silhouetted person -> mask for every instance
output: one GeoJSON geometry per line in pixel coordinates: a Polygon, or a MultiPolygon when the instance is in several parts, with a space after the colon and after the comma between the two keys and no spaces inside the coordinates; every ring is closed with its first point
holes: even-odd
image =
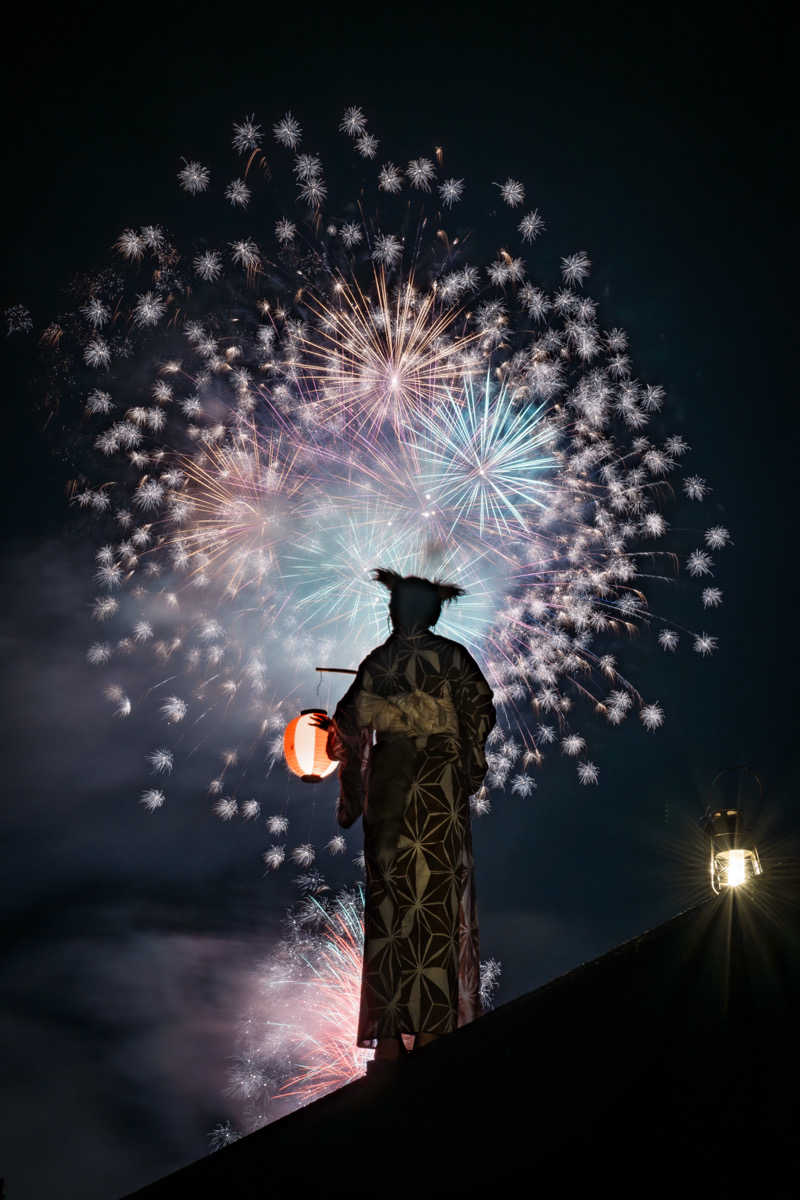
{"type": "Polygon", "coordinates": [[[483,745],[496,720],[490,687],[465,647],[432,631],[443,604],[464,593],[460,587],[377,569],[373,577],[389,589],[393,634],[366,657],[330,721],[320,717],[319,725],[329,728],[328,754],[340,762],[337,820],[346,829],[362,814],[366,876],[364,957],[357,1045],[376,1048],[376,1060],[394,1060],[405,1050],[401,1035],[414,1035],[418,1047],[480,1015],[478,927],[474,888],[469,798],[480,787],[487,769],[483,745]]]}

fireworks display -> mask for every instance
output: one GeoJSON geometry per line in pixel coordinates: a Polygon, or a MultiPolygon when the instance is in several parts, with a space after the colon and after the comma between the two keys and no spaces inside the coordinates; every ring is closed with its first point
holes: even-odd
{"type": "MultiPolygon", "coordinates": [[[[230,1077],[230,1093],[240,1108],[242,1128],[248,1132],[362,1076],[374,1051],[356,1047],[363,943],[363,893],[360,887],[342,889],[332,897],[319,876],[308,882],[308,894],[287,918],[286,935],[271,954],[252,971],[250,1009],[241,1022],[238,1046],[230,1077]]],[[[502,967],[495,959],[481,963],[481,998],[485,1009],[490,1008],[502,967]]],[[[224,1144],[222,1125],[215,1135],[215,1145],[224,1144]]]]}
{"type": "MultiPolygon", "coordinates": [[[[644,740],[670,718],[656,693],[659,655],[707,659],[718,649],[712,618],[724,599],[714,564],[733,541],[718,516],[702,518],[711,490],[680,431],[670,427],[668,397],[656,381],[638,380],[626,333],[588,290],[590,254],[564,246],[557,277],[538,260],[546,226],[530,181],[496,167],[491,179],[475,180],[440,147],[401,153],[385,144],[359,107],[318,136],[306,117],[247,115],[233,124],[232,145],[176,160],[177,229],[167,230],[157,190],[139,225],[118,230],[107,260],[73,280],[69,310],[39,329],[23,303],[5,311],[8,333],[38,336],[47,369],[50,430],[72,467],[71,508],[94,550],[93,577],[86,582],[86,672],[95,676],[110,741],[129,737],[141,746],[141,772],[128,791],[142,821],[159,823],[174,805],[191,804],[227,828],[244,822],[267,889],[276,874],[291,875],[297,893],[280,943],[250,969],[228,1087],[236,1124],[225,1120],[209,1135],[214,1149],[362,1076],[373,1051],[356,1047],[363,950],[363,857],[334,824],[334,783],[315,789],[284,777],[283,728],[303,707],[333,707],[349,678],[314,672],[317,666],[351,669],[388,634],[386,593],[370,579],[375,566],[457,582],[467,594],[443,613],[436,630],[468,646],[493,688],[499,719],[487,746],[488,774],[471,805],[474,816],[491,813],[493,792],[529,808],[550,760],[565,765],[579,788],[603,785],[597,730],[635,721],[644,740]],[[696,623],[682,615],[696,593],[696,623]],[[682,575],[682,594],[663,585],[682,575]]],[[[492,958],[481,964],[482,1003],[490,1007],[501,965],[492,958]]]]}
{"type": "MultiPolygon", "coordinates": [[[[364,177],[358,198],[337,194],[299,120],[290,113],[264,127],[251,115],[233,125],[237,164],[202,232],[175,238],[156,222],[120,232],[111,264],[79,279],[75,309],[45,328],[42,341],[51,361],[54,399],[77,468],[72,503],[97,518],[96,589],[91,610],[99,629],[86,652],[115,716],[131,722],[144,705],[161,714],[164,746],[152,748],[149,772],[172,778],[139,793],[151,813],[167,804],[189,754],[216,757],[207,782],[213,810],[222,820],[258,815],[262,780],[280,755],[280,732],[321,664],[352,668],[386,632],[385,602],[368,575],[373,566],[454,579],[468,594],[437,628],[469,645],[493,685],[499,716],[486,786],[528,797],[549,750],[574,757],[577,781],[593,785],[599,777],[581,715],[593,711],[615,726],[635,713],[649,732],[665,720],[662,706],[624,673],[624,642],[635,633],[651,636],[658,651],[712,654],[718,642],[704,627],[684,629],[652,603],[653,582],[683,566],[701,585],[702,612],[721,604],[712,556],[731,541],[725,527],[697,524],[694,546],[673,543],[667,510],[701,504],[711,489],[699,474],[676,480],[688,445],[663,426],[663,389],[635,379],[625,331],[601,325],[597,304],[583,292],[592,264],[584,250],[565,255],[555,288],[538,277],[533,247],[546,226],[537,209],[526,210],[525,182],[473,183],[445,171],[443,149],[400,166],[382,156],[362,110],[349,107],[336,134],[364,177]],[[470,262],[459,212],[468,197],[509,211],[504,243],[490,262],[470,262]]],[[[190,223],[227,173],[222,167],[185,159],[176,172],[190,223]]],[[[269,868],[293,859],[290,844],[277,842],[263,853],[269,868]]],[[[18,304],[7,314],[16,331],[32,324],[18,304]]],[[[474,812],[488,811],[487,792],[473,800],[474,812]]]]}
{"type": "MultiPolygon", "coordinates": [[[[329,808],[323,823],[292,812],[266,777],[280,759],[283,729],[318,686],[317,665],[351,668],[388,633],[385,595],[369,578],[375,566],[454,581],[468,593],[436,628],[470,647],[494,689],[499,721],[490,738],[486,784],[471,801],[475,815],[489,812],[492,789],[529,799],[548,754],[572,760],[578,785],[597,785],[602,774],[591,756],[591,724],[599,717],[613,727],[637,715],[646,734],[659,729],[666,715],[646,680],[627,677],[624,646],[635,633],[661,653],[713,654],[718,641],[704,623],[724,597],[712,582],[715,555],[731,543],[727,528],[694,519],[711,488],[698,473],[678,479],[688,444],[665,424],[662,387],[637,380],[625,331],[601,321],[598,304],[583,291],[592,263],[584,250],[564,255],[557,281],[540,279],[534,247],[546,226],[522,181],[470,182],[445,168],[442,148],[399,165],[389,160],[359,107],[349,107],[336,135],[362,178],[356,196],[340,189],[338,159],[331,178],[291,112],[265,125],[251,115],[233,124],[234,169],[187,159],[175,172],[186,203],[179,236],[153,221],[120,231],[109,263],[74,281],[75,306],[41,331],[56,427],[76,471],[70,499],[96,537],[94,589],[86,598],[96,629],[85,652],[117,728],[141,720],[158,731],[130,792],[152,819],[205,770],[204,801],[220,821],[265,821],[264,871],[300,870],[301,915],[269,972],[269,1002],[252,1021],[234,1086],[256,1124],[267,1100],[301,1103],[363,1072],[365,1053],[354,1049],[361,934],[355,892],[324,905],[321,862],[341,873],[353,869],[329,808]],[[682,568],[699,590],[700,625],[687,629],[654,603],[660,581],[682,568]],[[458,213],[498,209],[505,223],[494,259],[470,261],[468,230],[458,213]],[[299,1024],[280,997],[306,995],[299,1024]],[[681,507],[680,540],[667,516],[681,507]]],[[[31,314],[19,304],[6,312],[9,332],[30,332],[31,314]]]]}

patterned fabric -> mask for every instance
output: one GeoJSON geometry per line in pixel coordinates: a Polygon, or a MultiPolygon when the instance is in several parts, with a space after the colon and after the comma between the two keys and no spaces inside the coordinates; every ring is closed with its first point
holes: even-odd
{"type": "Polygon", "coordinates": [[[345,829],[363,815],[366,878],[364,959],[357,1045],[374,1048],[378,1038],[420,1033],[444,1034],[480,1015],[478,930],[468,797],[480,787],[486,770],[484,744],[495,720],[491,689],[468,652],[457,643],[426,630],[398,630],[361,663],[354,682],[337,707],[328,741],[328,755],[341,761],[337,819],[345,829]]]}

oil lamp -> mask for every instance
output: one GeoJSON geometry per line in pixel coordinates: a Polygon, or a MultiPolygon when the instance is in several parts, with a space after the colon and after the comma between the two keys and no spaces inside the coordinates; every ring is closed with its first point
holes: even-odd
{"type": "MultiPolygon", "coordinates": [[[[744,811],[738,800],[734,803],[708,809],[702,819],[702,825],[710,841],[710,855],[709,866],[711,887],[715,894],[742,886],[763,873],[757,849],[751,831],[745,825],[744,811]]],[[[715,778],[712,787],[724,776],[734,772],[748,771],[755,778],[762,796],[761,782],[747,766],[723,769],[715,778]]],[[[741,792],[741,785],[736,791],[741,792]]]]}

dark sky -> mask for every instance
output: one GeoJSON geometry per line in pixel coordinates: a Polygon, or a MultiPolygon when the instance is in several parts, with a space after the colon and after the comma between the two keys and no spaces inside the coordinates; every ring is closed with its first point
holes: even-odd
{"type": "MultiPolygon", "coordinates": [[[[603,785],[583,790],[554,758],[530,801],[496,799],[492,815],[474,823],[483,952],[502,960],[501,1003],[671,916],[703,895],[696,825],[718,767],[748,761],[767,786],[761,827],[764,866],[787,853],[797,824],[795,552],[788,515],[798,482],[794,198],[787,189],[797,130],[793,83],[796,35],[769,6],[723,20],[604,3],[590,18],[569,6],[529,6],[525,19],[497,6],[445,15],[396,7],[385,14],[345,9],[212,13],[179,4],[160,10],[73,7],[30,25],[6,52],[4,103],[6,269],[2,306],[22,301],[39,317],[55,308],[73,270],[100,260],[124,225],[170,219],[168,187],[181,160],[229,137],[230,123],[253,110],[266,125],[290,107],[309,122],[330,122],[350,103],[362,104],[399,162],[440,142],[481,179],[524,178],[548,224],[546,256],[586,248],[595,264],[588,289],[629,333],[637,375],[667,389],[669,425],[693,446],[693,466],[714,485],[708,516],[732,529],[735,545],[719,566],[726,604],[713,618],[721,649],[710,661],[629,650],[669,716],[654,738],[634,724],[596,735],[603,785]]],[[[63,500],[67,469],[51,452],[28,388],[26,355],[9,343],[4,360],[4,507],[7,535],[0,608],[4,709],[3,902],[9,942],[0,971],[4,1108],[1,1164],[10,1200],[117,1196],[205,1153],[210,1126],[234,1114],[223,1091],[247,970],[274,940],[291,885],[261,873],[264,834],[248,826],[225,827],[190,802],[164,811],[157,829],[135,803],[137,749],[110,745],[82,657],[88,633],[87,546],[63,500]]]]}

